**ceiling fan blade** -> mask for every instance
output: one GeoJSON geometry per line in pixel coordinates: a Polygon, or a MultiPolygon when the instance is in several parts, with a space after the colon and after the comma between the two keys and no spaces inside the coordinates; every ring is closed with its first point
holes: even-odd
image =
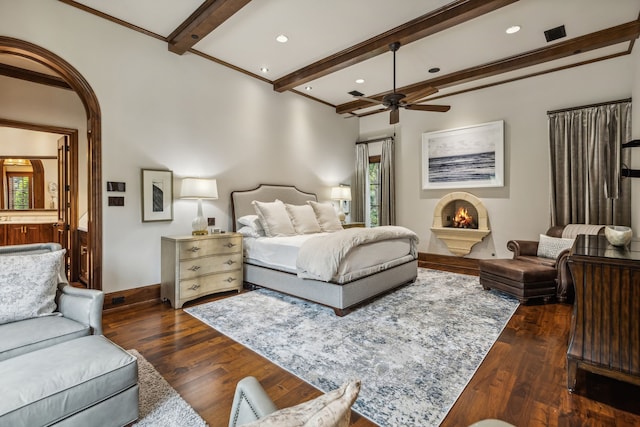
{"type": "Polygon", "coordinates": [[[375,99],[362,96],[355,96],[356,99],[377,104],[381,104],[382,102],[381,100],[377,100],[375,99]]]}
{"type": "Polygon", "coordinates": [[[429,111],[434,112],[445,112],[449,111],[451,107],[448,105],[441,105],[421,104],[410,104],[403,107],[409,110],[429,111]]]}
{"type": "Polygon", "coordinates": [[[392,109],[390,112],[390,123],[391,125],[395,124],[399,122],[399,109],[392,109]]]}
{"type": "Polygon", "coordinates": [[[425,89],[411,94],[405,97],[403,101],[407,103],[413,103],[418,101],[438,92],[439,90],[433,87],[429,87],[425,89]]]}

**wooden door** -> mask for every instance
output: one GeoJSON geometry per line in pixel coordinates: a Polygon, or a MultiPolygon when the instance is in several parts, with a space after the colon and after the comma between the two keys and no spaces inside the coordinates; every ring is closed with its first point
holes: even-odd
{"type": "Polygon", "coordinates": [[[70,188],[68,176],[68,165],[69,147],[68,136],[63,136],[58,141],[58,148],[57,152],[58,164],[58,204],[57,209],[58,217],[54,232],[53,240],[66,249],[65,260],[65,267],[68,279],[73,280],[70,269],[73,246],[70,239],[69,225],[70,211],[70,198],[69,196],[70,188]]]}

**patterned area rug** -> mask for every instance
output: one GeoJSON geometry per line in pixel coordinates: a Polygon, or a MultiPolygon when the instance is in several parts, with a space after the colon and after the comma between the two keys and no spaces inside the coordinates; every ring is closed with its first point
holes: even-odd
{"type": "Polygon", "coordinates": [[[359,378],[362,382],[361,390],[353,409],[381,426],[438,426],[456,400],[518,306],[516,299],[491,291],[484,291],[476,277],[418,268],[418,279],[413,284],[403,287],[372,302],[343,317],[337,317],[332,309],[263,289],[188,308],[185,311],[238,342],[248,347],[325,392],[338,387],[348,378],[359,378]]]}
{"type": "Polygon", "coordinates": [[[191,427],[208,426],[204,421],[195,411],[170,385],[141,354],[134,350],[127,350],[138,359],[139,387],[139,419],[134,425],[140,427],[166,427],[187,426],[191,427]]]}

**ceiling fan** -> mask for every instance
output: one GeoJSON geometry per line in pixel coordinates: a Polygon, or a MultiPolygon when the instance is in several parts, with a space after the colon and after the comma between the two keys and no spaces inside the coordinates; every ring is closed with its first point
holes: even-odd
{"type": "Polygon", "coordinates": [[[382,100],[379,100],[362,96],[354,96],[358,99],[377,104],[381,104],[387,108],[370,113],[371,114],[383,111],[390,111],[390,124],[395,124],[399,122],[399,108],[403,108],[411,110],[415,110],[437,112],[445,112],[449,110],[451,106],[445,105],[419,104],[420,101],[433,94],[438,92],[438,88],[429,87],[408,96],[404,94],[396,92],[396,52],[400,47],[400,42],[395,42],[388,45],[393,54],[393,92],[383,96],[382,100]]]}

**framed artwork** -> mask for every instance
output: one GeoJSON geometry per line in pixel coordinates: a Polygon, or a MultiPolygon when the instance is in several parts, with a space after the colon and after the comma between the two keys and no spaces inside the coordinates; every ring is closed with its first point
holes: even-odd
{"type": "Polygon", "coordinates": [[[169,221],[173,220],[173,180],[172,171],[166,170],[160,170],[142,169],[141,177],[142,181],[142,222],[159,221],[169,221]]]}
{"type": "Polygon", "coordinates": [[[504,121],[496,121],[487,123],[422,134],[422,189],[476,188],[481,187],[504,187],[504,121]]]}

